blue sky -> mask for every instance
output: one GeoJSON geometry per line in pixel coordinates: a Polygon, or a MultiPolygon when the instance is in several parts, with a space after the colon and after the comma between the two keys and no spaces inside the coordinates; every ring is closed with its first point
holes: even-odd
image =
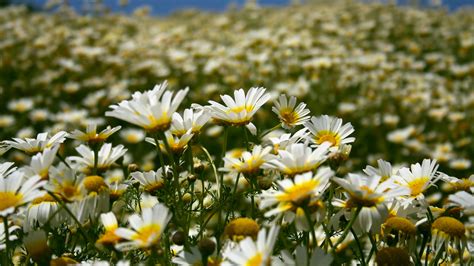
{"type": "MultiPolygon", "coordinates": [[[[156,15],[167,15],[175,11],[186,8],[197,8],[210,11],[222,11],[226,9],[231,2],[241,6],[246,0],[129,0],[129,5],[125,11],[129,12],[137,7],[144,5],[148,5],[152,7],[152,13],[156,15]]],[[[452,10],[458,9],[466,5],[474,6],[474,0],[443,0],[443,4],[447,6],[452,10]]],[[[291,0],[259,0],[258,2],[262,5],[275,5],[280,6],[288,4],[291,0]]],[[[104,0],[107,6],[111,7],[115,11],[119,11],[118,0],[104,0]]],[[[40,4],[45,2],[47,0],[15,0],[18,2],[27,2],[40,4]]],[[[70,2],[79,7],[83,4],[83,0],[71,0],[70,2]]],[[[397,0],[400,2],[406,2],[409,0],[397,0]]],[[[430,0],[422,0],[422,2],[427,2],[430,0]]]]}

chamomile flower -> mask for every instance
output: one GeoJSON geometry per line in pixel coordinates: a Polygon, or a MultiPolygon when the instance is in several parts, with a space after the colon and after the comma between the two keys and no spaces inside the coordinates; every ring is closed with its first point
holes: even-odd
{"type": "Polygon", "coordinates": [[[353,133],[354,129],[350,123],[343,124],[343,122],[341,118],[332,117],[327,115],[316,117],[312,117],[310,121],[308,121],[304,124],[307,129],[311,132],[312,136],[311,140],[316,144],[319,145],[325,142],[331,143],[331,147],[337,148],[344,144],[349,144],[355,141],[355,137],[349,137],[349,135],[353,133]]]}
{"type": "Polygon", "coordinates": [[[273,145],[274,151],[277,154],[279,150],[284,150],[290,145],[296,143],[298,143],[305,139],[309,133],[308,133],[306,128],[304,128],[299,130],[293,134],[287,133],[282,135],[278,137],[270,137],[268,138],[272,145],[273,145]]]}
{"type": "Polygon", "coordinates": [[[395,173],[390,162],[385,161],[381,159],[380,158],[377,162],[378,167],[376,168],[372,166],[367,166],[363,171],[369,176],[380,176],[382,182],[392,177],[395,173]]]}
{"type": "Polygon", "coordinates": [[[155,172],[156,171],[140,172],[135,172],[131,173],[131,177],[136,180],[143,186],[144,190],[151,193],[163,187],[165,182],[164,179],[169,172],[169,170],[168,166],[165,166],[160,168],[155,172]]]}
{"type": "Polygon", "coordinates": [[[51,166],[49,173],[49,181],[45,185],[45,189],[52,192],[61,197],[64,201],[70,202],[82,198],[80,186],[82,182],[83,176],[76,174],[76,171],[62,163],[57,166],[51,166]]]}
{"type": "MultiPolygon", "coordinates": [[[[97,168],[102,171],[106,170],[112,166],[115,162],[127,152],[123,145],[119,145],[113,148],[111,143],[104,143],[98,152],[97,168]]],[[[95,159],[94,151],[89,148],[89,146],[81,145],[75,149],[82,156],[74,156],[68,157],[69,161],[81,166],[84,172],[89,173],[94,167],[94,157],[95,159]]]]}
{"type": "Polygon", "coordinates": [[[328,149],[332,145],[328,141],[320,145],[314,150],[310,147],[305,144],[297,143],[289,145],[285,150],[280,150],[276,158],[271,160],[263,165],[268,168],[276,169],[282,173],[287,175],[292,176],[314,170],[322,164],[327,158],[328,149]]]}
{"type": "Polygon", "coordinates": [[[29,175],[39,175],[43,180],[47,180],[49,177],[49,170],[55,158],[59,148],[59,145],[57,145],[52,148],[48,148],[44,150],[44,151],[33,156],[29,167],[25,168],[25,172],[29,175]]]}
{"type": "Polygon", "coordinates": [[[225,266],[228,265],[260,265],[258,266],[270,265],[272,262],[272,256],[273,250],[279,231],[279,226],[272,226],[267,235],[267,230],[264,228],[259,231],[256,241],[249,237],[246,238],[239,242],[238,246],[233,249],[228,250],[223,254],[225,261],[221,265],[225,266]]]}
{"type": "MultiPolygon", "coordinates": [[[[170,131],[166,131],[165,134],[166,140],[172,153],[175,154],[179,154],[183,152],[187,147],[193,136],[193,135],[189,129],[188,132],[178,137],[178,136],[173,135],[170,131]]],[[[161,140],[159,140],[159,145],[162,152],[166,153],[168,152],[165,143],[161,140]]],[[[145,141],[151,144],[156,146],[156,143],[155,139],[151,138],[146,138],[145,141]]]]}
{"type": "Polygon", "coordinates": [[[132,229],[124,228],[120,227],[115,230],[115,234],[125,240],[129,240],[126,242],[118,243],[116,246],[117,249],[122,251],[135,249],[148,248],[158,243],[165,228],[171,218],[171,215],[168,208],[162,204],[158,203],[152,208],[144,208],[141,215],[135,214],[129,217],[129,223],[132,229]]]}
{"type": "Polygon", "coordinates": [[[18,138],[13,138],[13,142],[8,140],[2,143],[8,144],[10,148],[14,148],[25,152],[29,154],[34,154],[42,151],[47,148],[51,148],[56,145],[64,142],[67,136],[67,132],[61,131],[50,137],[48,137],[49,133],[39,133],[35,139],[28,138],[24,139],[18,138]]]}
{"type": "Polygon", "coordinates": [[[458,191],[457,193],[450,195],[449,195],[448,199],[454,206],[458,206],[464,209],[466,213],[470,214],[474,214],[474,197],[472,194],[465,191],[458,191]]]}
{"type": "Polygon", "coordinates": [[[44,192],[38,190],[43,187],[46,181],[42,181],[40,176],[36,175],[25,179],[25,174],[17,170],[6,175],[0,175],[0,216],[5,216],[11,214],[18,207],[27,203],[44,194],[44,192]]]}
{"type": "Polygon", "coordinates": [[[173,113],[175,113],[181,103],[186,95],[189,89],[179,90],[173,98],[173,92],[166,90],[167,84],[166,81],[161,84],[156,86],[151,90],[143,92],[135,92],[132,96],[132,100],[125,100],[116,105],[109,106],[114,110],[106,112],[106,116],[114,117],[123,120],[141,127],[149,132],[165,131],[170,127],[173,113]]]}
{"type": "Polygon", "coordinates": [[[438,252],[444,248],[446,253],[447,251],[448,253],[449,247],[453,247],[456,249],[460,249],[459,254],[462,254],[467,245],[466,233],[466,229],[463,223],[453,217],[443,216],[436,219],[432,224],[431,229],[432,235],[432,239],[431,243],[433,248],[438,252]]]}
{"type": "Polygon", "coordinates": [[[256,135],[256,128],[251,122],[253,117],[260,107],[264,105],[270,98],[270,94],[264,92],[267,90],[263,88],[251,88],[246,94],[243,89],[235,90],[234,93],[234,99],[228,95],[221,95],[221,98],[226,105],[223,105],[214,101],[209,101],[210,105],[206,108],[208,108],[213,119],[220,123],[235,126],[246,126],[252,134],[256,135]]]}
{"type": "Polygon", "coordinates": [[[26,214],[26,219],[24,223],[24,231],[28,232],[36,229],[36,225],[41,226],[48,222],[50,227],[55,228],[59,225],[62,220],[62,214],[56,213],[59,209],[60,205],[52,196],[48,194],[44,194],[44,195],[33,200],[31,202],[27,207],[26,214]]]}
{"type": "Polygon", "coordinates": [[[118,243],[121,239],[120,237],[115,234],[115,232],[118,227],[118,223],[116,218],[113,212],[110,212],[106,213],[101,213],[100,218],[105,230],[103,234],[99,237],[96,243],[100,245],[108,245],[112,246],[118,243]]]}
{"type": "Polygon", "coordinates": [[[310,172],[294,176],[294,180],[286,179],[276,181],[279,188],[275,191],[264,192],[261,196],[260,208],[264,209],[277,204],[276,208],[275,208],[266,212],[265,216],[270,216],[281,213],[284,213],[288,211],[295,212],[297,208],[302,207],[309,206],[314,200],[318,199],[327,187],[329,180],[334,174],[334,173],[329,167],[319,168],[316,175],[310,172]]]}
{"type": "Polygon", "coordinates": [[[284,128],[289,129],[294,127],[300,125],[304,124],[309,118],[308,114],[311,112],[307,109],[305,103],[299,103],[297,107],[296,104],[297,99],[293,96],[290,96],[289,99],[284,95],[280,95],[277,101],[275,101],[274,105],[271,110],[276,114],[277,114],[284,128]]]}
{"type": "Polygon", "coordinates": [[[394,184],[391,179],[380,183],[382,176],[367,176],[355,174],[350,174],[345,178],[334,178],[333,181],[340,185],[344,190],[349,199],[349,203],[354,206],[369,207],[375,206],[382,203],[390,201],[397,197],[408,195],[410,192],[407,188],[394,184]]]}
{"type": "Polygon", "coordinates": [[[263,148],[259,145],[253,146],[252,152],[244,151],[240,158],[224,157],[225,166],[219,170],[226,172],[230,172],[235,171],[244,174],[247,178],[258,172],[263,164],[272,158],[270,152],[272,148],[268,147],[263,148]]]}
{"type": "Polygon", "coordinates": [[[200,133],[202,127],[208,122],[210,118],[210,114],[206,110],[202,109],[198,111],[194,111],[193,109],[185,109],[182,117],[179,113],[174,113],[172,117],[172,124],[170,130],[172,134],[177,136],[181,136],[185,134],[191,129],[191,133],[196,134],[200,133]]]}
{"type": "Polygon", "coordinates": [[[136,144],[144,140],[146,135],[144,131],[139,129],[127,128],[128,129],[121,130],[119,133],[121,138],[126,142],[132,144],[136,144]]]}
{"type": "Polygon", "coordinates": [[[435,160],[424,159],[421,165],[418,163],[412,164],[410,168],[405,167],[398,170],[399,174],[400,175],[394,176],[394,181],[399,184],[409,189],[411,197],[417,197],[421,195],[425,190],[437,180],[436,173],[438,166],[435,160]]]}
{"type": "Polygon", "coordinates": [[[69,139],[70,138],[90,143],[100,143],[104,142],[113,134],[119,130],[120,130],[121,126],[118,126],[113,128],[109,126],[103,130],[101,132],[97,133],[97,125],[95,124],[89,124],[87,127],[86,132],[83,132],[76,129],[69,135],[69,139]]]}
{"type": "Polygon", "coordinates": [[[231,221],[227,224],[225,228],[224,233],[227,237],[233,241],[239,242],[247,237],[249,237],[255,240],[257,238],[260,228],[259,224],[255,220],[245,217],[240,217],[231,221]]]}

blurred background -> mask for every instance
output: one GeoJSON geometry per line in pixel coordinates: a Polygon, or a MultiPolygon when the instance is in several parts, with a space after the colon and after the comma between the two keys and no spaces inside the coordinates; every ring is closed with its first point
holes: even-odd
{"type": "MultiPolygon", "coordinates": [[[[227,10],[230,6],[240,8],[245,4],[246,0],[102,0],[70,0],[69,3],[78,11],[83,10],[87,10],[90,6],[94,6],[97,2],[101,2],[105,7],[113,12],[121,12],[130,13],[134,10],[145,5],[151,7],[151,14],[156,15],[169,15],[174,12],[186,9],[197,9],[216,12],[227,10]]],[[[395,2],[401,5],[416,5],[425,6],[442,5],[450,10],[456,10],[474,5],[474,0],[395,0],[391,1],[387,0],[381,2],[395,2]]],[[[25,4],[38,10],[42,9],[48,2],[56,2],[49,0],[0,0],[0,3],[9,4],[25,4]]],[[[260,6],[283,6],[295,3],[311,2],[311,0],[256,0],[260,6]]]]}

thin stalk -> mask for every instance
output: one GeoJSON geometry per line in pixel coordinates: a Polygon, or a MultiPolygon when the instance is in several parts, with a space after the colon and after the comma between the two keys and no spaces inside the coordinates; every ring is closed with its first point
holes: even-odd
{"type": "Polygon", "coordinates": [[[84,239],[84,240],[88,242],[89,240],[81,224],[72,212],[64,203],[64,202],[59,199],[55,194],[49,191],[46,192],[51,196],[60,204],[63,209],[65,209],[68,214],[75,222],[78,226],[78,229],[81,235],[84,239]]]}
{"type": "Polygon", "coordinates": [[[371,233],[369,231],[368,236],[370,241],[372,245],[372,247],[369,253],[369,255],[367,259],[367,262],[369,262],[372,256],[375,252],[377,248],[377,244],[371,233]]]}
{"type": "MultiPolygon", "coordinates": [[[[304,208],[304,211],[306,219],[310,228],[311,235],[314,243],[316,243],[317,239],[316,240],[316,235],[314,229],[314,225],[311,219],[310,212],[309,214],[308,208],[304,208]]],[[[308,258],[310,258],[309,256],[308,258]]]]}
{"type": "Polygon", "coordinates": [[[328,244],[333,250],[334,246],[332,242],[330,236],[331,238],[331,233],[330,231],[324,223],[322,223],[323,230],[325,231],[326,237],[325,242],[324,240],[325,252],[329,251],[328,250],[328,244]]]}
{"type": "Polygon", "coordinates": [[[173,154],[166,137],[164,133],[160,133],[167,152],[170,162],[171,160],[173,173],[174,180],[174,184],[176,191],[177,189],[178,198],[177,202],[178,202],[178,212],[180,209],[180,203],[182,200],[181,190],[180,188],[179,175],[177,169],[177,165],[175,160],[173,154]]]}
{"type": "Polygon", "coordinates": [[[262,138],[271,132],[275,130],[280,128],[281,126],[280,122],[279,124],[278,124],[275,126],[263,132],[259,137],[260,139],[262,138]]]}
{"type": "Polygon", "coordinates": [[[342,234],[334,246],[334,250],[332,251],[336,252],[337,248],[339,245],[339,244],[343,242],[350,230],[355,221],[359,214],[362,208],[361,206],[358,206],[355,212],[351,218],[351,219],[344,230],[342,234]]]}
{"type": "Polygon", "coordinates": [[[161,149],[159,145],[159,139],[157,134],[153,134],[153,137],[155,141],[160,162],[160,166],[163,167],[165,166],[164,161],[163,155],[161,149]]]}
{"type": "MultiPolygon", "coordinates": [[[[430,266],[434,265],[438,265],[438,262],[441,257],[443,253],[443,249],[441,246],[437,252],[436,256],[435,257],[429,264],[430,266]]],[[[427,255],[428,257],[428,254],[427,255]]]]}
{"type": "Polygon", "coordinates": [[[363,250],[361,244],[357,235],[353,229],[352,227],[350,230],[352,234],[354,237],[358,250],[360,254],[360,257],[361,265],[364,266],[366,265],[364,258],[363,250]]]}
{"type": "Polygon", "coordinates": [[[4,261],[5,265],[9,265],[11,264],[10,253],[10,248],[9,233],[8,220],[8,216],[4,216],[6,217],[3,217],[3,221],[5,233],[5,253],[4,261]]]}
{"type": "Polygon", "coordinates": [[[249,144],[249,139],[247,129],[246,127],[242,127],[242,129],[244,133],[244,140],[245,144],[244,142],[247,151],[251,150],[250,149],[249,144]]]}
{"type": "MultiPolygon", "coordinates": [[[[208,158],[209,163],[210,163],[213,170],[214,175],[217,183],[217,186],[220,188],[221,186],[221,182],[219,177],[217,171],[216,167],[209,152],[208,152],[206,148],[201,145],[200,146],[201,150],[205,153],[207,158],[208,158]]],[[[217,191],[218,193],[218,198],[220,198],[220,189],[218,189],[217,191]]]]}
{"type": "Polygon", "coordinates": [[[94,162],[93,171],[93,175],[96,175],[98,170],[97,167],[98,169],[98,156],[99,148],[98,144],[94,144],[92,145],[94,156],[94,162]]]}

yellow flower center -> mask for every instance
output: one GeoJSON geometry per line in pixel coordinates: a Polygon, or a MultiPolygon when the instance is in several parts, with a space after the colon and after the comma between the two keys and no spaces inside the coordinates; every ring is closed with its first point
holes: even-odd
{"type": "Polygon", "coordinates": [[[56,201],[51,195],[47,194],[46,194],[43,196],[39,197],[35,199],[30,203],[35,204],[39,204],[45,202],[56,202],[56,201]]]}
{"type": "Polygon", "coordinates": [[[114,233],[114,230],[110,230],[112,231],[107,231],[102,235],[100,237],[97,241],[98,244],[109,245],[113,245],[120,241],[121,238],[114,233]]]}
{"type": "Polygon", "coordinates": [[[0,211],[2,211],[12,207],[15,207],[20,204],[23,197],[20,193],[16,194],[12,192],[0,192],[0,211]]]}
{"type": "Polygon", "coordinates": [[[392,218],[388,218],[384,224],[384,228],[389,234],[391,230],[394,230],[402,232],[406,234],[412,235],[416,234],[416,228],[414,224],[412,222],[405,218],[401,217],[390,217],[392,218]]]}
{"type": "Polygon", "coordinates": [[[279,111],[280,118],[284,124],[291,126],[298,122],[299,118],[300,118],[298,114],[291,109],[283,109],[279,111]]]}
{"type": "Polygon", "coordinates": [[[151,132],[166,131],[170,126],[171,125],[171,121],[166,112],[165,111],[159,119],[157,119],[151,115],[147,117],[149,121],[149,124],[145,126],[143,128],[149,132],[151,132]]]}
{"type": "Polygon", "coordinates": [[[245,110],[247,112],[251,112],[253,110],[253,106],[247,106],[243,105],[245,106],[237,106],[233,108],[229,108],[228,113],[239,113],[245,110]]]}
{"type": "Polygon", "coordinates": [[[263,258],[262,254],[259,252],[257,252],[254,256],[249,259],[245,264],[245,266],[260,266],[262,264],[263,258]]]}
{"type": "Polygon", "coordinates": [[[325,142],[329,142],[333,145],[331,146],[339,146],[340,142],[340,136],[336,133],[324,130],[325,131],[322,131],[318,132],[315,138],[316,144],[321,144],[325,142]]]}
{"type": "Polygon", "coordinates": [[[256,239],[257,236],[260,228],[258,224],[252,219],[244,217],[240,218],[235,219],[228,224],[225,229],[225,234],[230,238],[234,240],[241,240],[246,237],[248,236],[254,238],[252,239],[256,239]]]}
{"type": "Polygon", "coordinates": [[[314,188],[318,186],[319,183],[318,180],[312,179],[302,183],[296,184],[285,191],[285,193],[277,196],[277,200],[282,201],[291,201],[297,203],[299,203],[308,197],[312,192],[314,188]]]}
{"type": "Polygon", "coordinates": [[[98,176],[87,176],[84,180],[83,182],[84,186],[88,192],[95,192],[97,193],[105,189],[108,189],[108,185],[107,185],[102,177],[98,176]]]}
{"type": "Polygon", "coordinates": [[[60,190],[61,190],[62,195],[68,199],[70,199],[80,194],[79,188],[73,184],[67,183],[65,184],[64,184],[60,190]]]}
{"type": "Polygon", "coordinates": [[[138,230],[138,232],[131,238],[134,240],[142,242],[144,244],[155,244],[159,239],[160,235],[158,235],[161,227],[157,224],[152,224],[143,227],[138,230]],[[146,243],[151,240],[149,239],[154,236],[154,239],[152,239],[153,243],[146,243]]]}
{"type": "Polygon", "coordinates": [[[465,234],[465,227],[463,223],[456,219],[451,217],[439,217],[433,222],[432,227],[433,230],[438,230],[443,232],[452,237],[456,237],[460,238],[464,236],[465,234]]]}
{"type": "Polygon", "coordinates": [[[153,192],[163,187],[164,185],[165,184],[161,181],[162,182],[158,182],[151,184],[146,185],[144,188],[147,192],[153,192]]]}
{"type": "Polygon", "coordinates": [[[411,196],[417,196],[423,192],[424,191],[429,180],[429,177],[421,177],[412,181],[407,184],[409,188],[411,191],[411,196]]]}

